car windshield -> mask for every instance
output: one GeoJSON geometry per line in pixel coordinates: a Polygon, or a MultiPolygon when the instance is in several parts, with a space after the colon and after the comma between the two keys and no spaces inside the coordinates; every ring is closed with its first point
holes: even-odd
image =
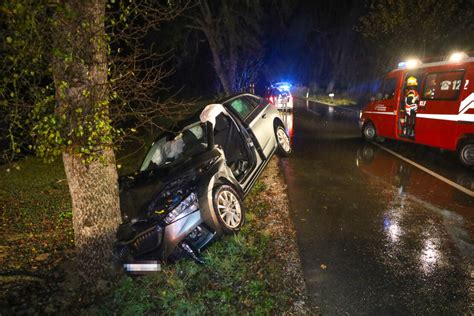
{"type": "Polygon", "coordinates": [[[207,146],[207,138],[206,125],[200,122],[196,122],[187,126],[180,132],[176,134],[166,134],[153,143],[144,160],[140,169],[140,171],[148,170],[160,167],[179,163],[193,156],[206,150],[207,146]]]}

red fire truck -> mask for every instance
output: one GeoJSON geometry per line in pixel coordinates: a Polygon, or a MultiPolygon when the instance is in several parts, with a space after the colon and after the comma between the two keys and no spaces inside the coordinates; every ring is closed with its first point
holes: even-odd
{"type": "Polygon", "coordinates": [[[446,60],[437,62],[423,63],[418,60],[411,60],[400,63],[398,68],[387,74],[382,85],[381,93],[361,111],[359,123],[363,136],[368,140],[388,138],[421,144],[457,152],[460,160],[466,166],[474,166],[474,58],[464,53],[454,53],[446,60]]]}

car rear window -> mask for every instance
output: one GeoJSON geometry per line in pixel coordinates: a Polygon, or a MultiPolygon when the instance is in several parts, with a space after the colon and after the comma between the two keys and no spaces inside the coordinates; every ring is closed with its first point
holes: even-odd
{"type": "Polygon", "coordinates": [[[447,72],[428,73],[425,77],[423,88],[423,99],[430,100],[454,100],[458,99],[460,90],[461,90],[464,71],[451,71],[447,72]]]}

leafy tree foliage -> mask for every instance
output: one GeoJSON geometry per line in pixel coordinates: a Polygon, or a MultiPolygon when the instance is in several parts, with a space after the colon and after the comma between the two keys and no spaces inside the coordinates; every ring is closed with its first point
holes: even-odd
{"type": "MultiPolygon", "coordinates": [[[[168,62],[173,52],[161,50],[162,45],[154,41],[160,24],[173,19],[189,6],[188,1],[163,2],[145,1],[109,1],[104,21],[106,29],[104,41],[107,53],[107,82],[108,92],[106,104],[107,111],[84,112],[80,107],[72,112],[57,111],[55,97],[59,91],[69,88],[67,82],[53,82],[53,64],[59,61],[70,63],[81,50],[75,42],[64,43],[56,38],[53,31],[62,27],[57,14],[61,5],[46,1],[21,0],[3,3],[1,7],[0,52],[6,57],[1,59],[0,68],[3,76],[0,86],[0,113],[1,159],[10,160],[23,151],[34,152],[48,161],[58,156],[65,150],[84,156],[85,162],[94,160],[92,153],[95,145],[105,143],[119,145],[125,136],[132,137],[137,128],[148,125],[160,127],[156,118],[174,120],[182,114],[188,105],[175,101],[175,94],[169,93],[162,81],[173,73],[173,67],[168,62]],[[65,48],[73,43],[75,47],[65,48]],[[55,83],[60,88],[55,90],[55,83]]],[[[85,97],[91,97],[90,91],[82,91],[85,97]]]]}
{"type": "MultiPolygon", "coordinates": [[[[2,78],[0,85],[0,123],[1,155],[0,160],[11,160],[29,145],[31,149],[30,130],[37,134],[38,117],[44,104],[53,103],[54,97],[52,89],[52,79],[48,56],[49,52],[45,44],[53,40],[47,24],[38,21],[49,21],[48,7],[35,1],[8,1],[3,3],[0,9],[1,16],[0,21],[0,54],[4,57],[0,58],[0,71],[2,78]]],[[[43,136],[55,138],[57,134],[52,135],[46,134],[40,137],[43,142],[43,136]]],[[[50,117],[45,119],[50,121],[50,117]]]]}
{"type": "Polygon", "coordinates": [[[392,0],[370,1],[367,14],[361,17],[357,29],[371,44],[374,53],[380,56],[378,68],[381,69],[388,64],[392,66],[399,60],[410,56],[417,56],[422,58],[448,54],[451,50],[460,49],[472,49],[472,38],[474,38],[474,26],[472,22],[474,18],[474,3],[469,0],[447,0],[443,1],[429,0],[424,1],[392,0]]]}

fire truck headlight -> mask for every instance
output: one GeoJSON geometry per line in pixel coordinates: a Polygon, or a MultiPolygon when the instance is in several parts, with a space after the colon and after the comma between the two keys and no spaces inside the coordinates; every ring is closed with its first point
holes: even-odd
{"type": "Polygon", "coordinates": [[[406,61],[406,66],[408,69],[412,69],[417,67],[417,66],[422,63],[417,59],[410,59],[406,61]]]}
{"type": "Polygon", "coordinates": [[[451,62],[459,62],[468,57],[468,55],[466,53],[462,52],[455,52],[450,55],[449,60],[451,62]]]}

